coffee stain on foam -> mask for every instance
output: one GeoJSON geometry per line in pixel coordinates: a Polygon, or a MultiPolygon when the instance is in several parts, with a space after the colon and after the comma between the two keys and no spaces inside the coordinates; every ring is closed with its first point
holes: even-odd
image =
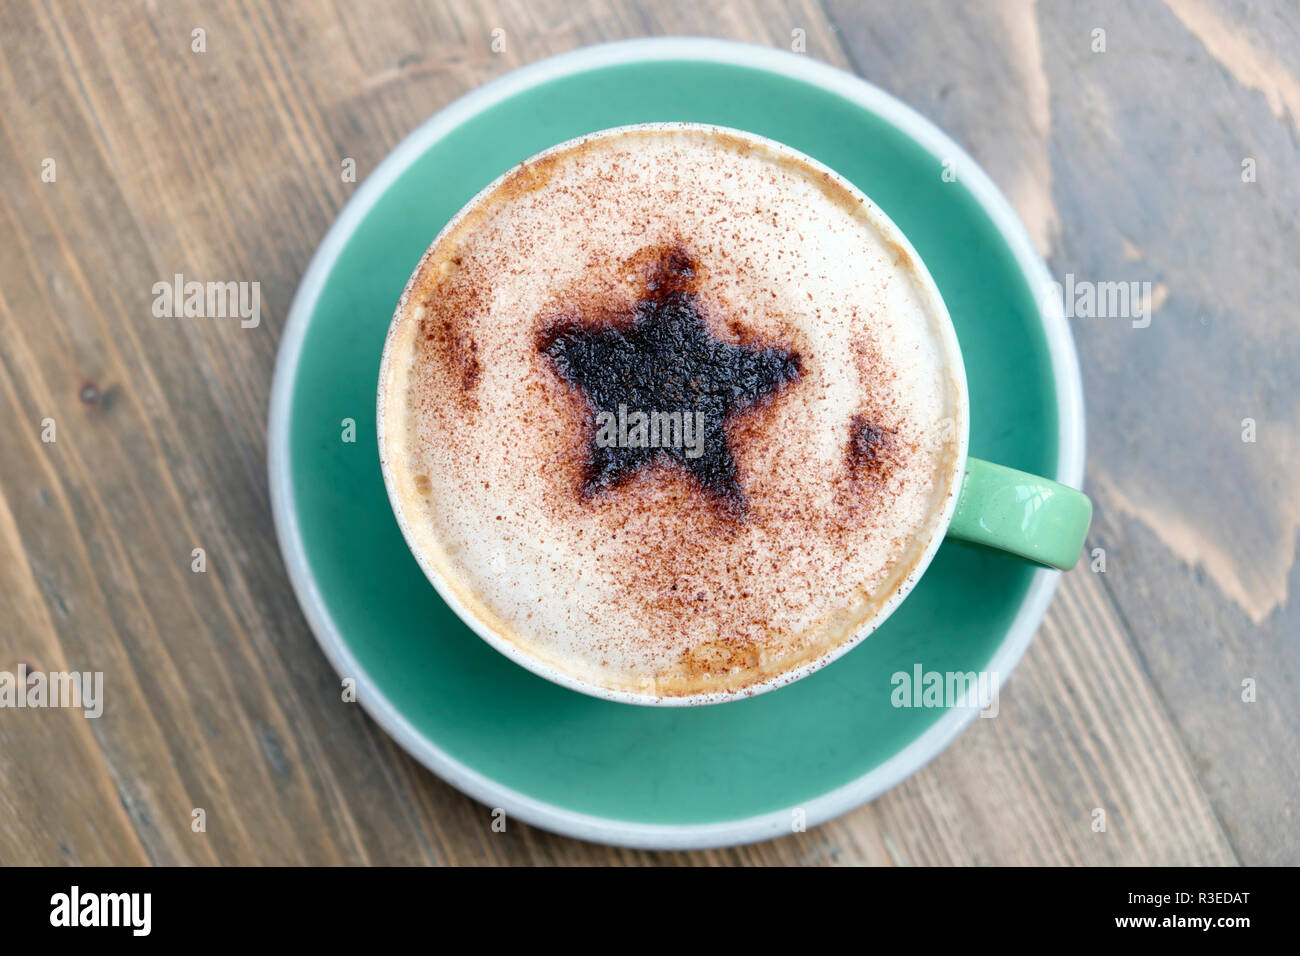
{"type": "Polygon", "coordinates": [[[1280,121],[1289,118],[1293,126],[1300,121],[1300,81],[1274,56],[1253,43],[1241,27],[1226,20],[1198,0],[1165,0],[1169,9],[1201,43],[1209,55],[1241,85],[1263,94],[1274,116],[1280,121]]]}
{"type": "Polygon", "coordinates": [[[1093,496],[1102,499],[1108,509],[1139,522],[1150,530],[1168,550],[1189,566],[1200,567],[1226,597],[1246,614],[1255,626],[1261,626],[1273,612],[1287,603],[1289,595],[1288,581],[1293,564],[1300,523],[1300,505],[1295,501],[1281,501],[1277,536],[1269,543],[1247,536],[1250,540],[1236,539],[1239,553],[1232,553],[1212,540],[1206,527],[1195,519],[1172,509],[1162,500],[1128,494],[1106,475],[1089,475],[1093,496]]]}
{"type": "Polygon", "coordinates": [[[1050,143],[1052,126],[1049,83],[1044,67],[1041,39],[1037,16],[1037,0],[1016,0],[1016,2],[998,5],[995,12],[1000,19],[1007,62],[1014,71],[1017,67],[1033,141],[1018,153],[1018,166],[1008,171],[1010,176],[1005,190],[1008,198],[1024,223],[1039,254],[1049,256],[1061,231],[1060,219],[1053,200],[1053,177],[1050,153],[1050,143]]]}

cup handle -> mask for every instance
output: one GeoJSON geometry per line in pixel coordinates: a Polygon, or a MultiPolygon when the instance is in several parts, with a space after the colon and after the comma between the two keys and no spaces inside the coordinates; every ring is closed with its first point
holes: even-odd
{"type": "Polygon", "coordinates": [[[1068,570],[1074,566],[1081,552],[1091,520],[1092,506],[1090,499],[1081,492],[1050,480],[975,458],[968,458],[963,483],[947,536],[1001,550],[1052,568],[1068,570]]]}

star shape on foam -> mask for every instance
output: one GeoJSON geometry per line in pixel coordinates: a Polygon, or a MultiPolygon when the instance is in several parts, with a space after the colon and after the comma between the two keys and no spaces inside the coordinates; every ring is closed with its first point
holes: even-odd
{"type": "Polygon", "coordinates": [[[702,489],[723,502],[732,511],[744,512],[745,498],[737,478],[727,427],[738,416],[771,397],[801,374],[798,354],[778,348],[753,348],[725,341],[712,334],[692,287],[695,275],[688,259],[671,255],[661,262],[644,298],[636,303],[627,321],[594,327],[579,318],[552,326],[542,347],[563,379],[583,394],[593,412],[594,425],[583,491],[589,494],[616,487],[633,473],[662,461],[683,469],[696,479],[702,489]]]}

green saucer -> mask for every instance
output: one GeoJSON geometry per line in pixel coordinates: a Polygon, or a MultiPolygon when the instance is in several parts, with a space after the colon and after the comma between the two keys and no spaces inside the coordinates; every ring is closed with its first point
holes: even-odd
{"type": "Polygon", "coordinates": [[[474,634],[443,604],[409,552],[389,507],[376,452],[375,398],[381,349],[396,300],[417,260],[444,223],[482,187],[516,162],[560,141],[603,128],[648,121],[690,120],[740,128],[781,141],[831,166],[857,184],[902,228],[929,267],[951,312],[965,358],[972,408],[970,454],[1078,486],[1083,472],[1082,402],[1074,347],[1063,317],[1039,309],[1048,274],[1003,197],[962,150],[907,107],[848,74],[793,54],[716,41],[675,39],[638,41],[583,49],[518,70],[453,104],[406,139],[359,188],[319,248],[294,301],[276,366],[269,434],[270,477],[277,530],[296,593],[323,648],[340,675],[356,679],[360,702],[381,726],[433,771],[486,804],[532,824],[586,839],[660,849],[711,846],[768,838],[822,822],[887,790],[938,753],[979,712],[971,708],[893,707],[894,673],[991,671],[1004,681],[1031,639],[1060,576],[1002,555],[947,541],[916,589],[881,629],[838,661],[793,685],[753,699],[707,707],[655,709],[602,701],[551,684],[506,659],[474,634]],[[943,181],[944,160],[956,160],[958,182],[943,181]],[[356,442],[343,441],[343,419],[355,420],[356,442]]]}

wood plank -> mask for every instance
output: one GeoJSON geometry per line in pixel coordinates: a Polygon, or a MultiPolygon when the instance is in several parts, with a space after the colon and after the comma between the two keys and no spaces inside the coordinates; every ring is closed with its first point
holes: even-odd
{"type": "MultiPolygon", "coordinates": [[[[1142,316],[1074,317],[1089,410],[1089,488],[1098,506],[1093,543],[1109,553],[1105,594],[1132,642],[1125,664],[1140,663],[1153,689],[1155,709],[1139,721],[1182,738],[1197,780],[1243,863],[1296,863],[1300,849],[1287,833],[1300,780],[1294,759],[1300,716],[1290,704],[1300,690],[1300,613],[1293,599],[1300,486],[1285,477],[1300,459],[1300,353],[1294,336],[1297,286],[1291,214],[1300,196],[1297,111],[1298,17],[1288,4],[1238,5],[1180,1],[1168,4],[965,5],[957,12],[942,2],[867,8],[831,1],[828,8],[863,75],[898,93],[957,137],[1011,197],[1060,281],[1149,283],[1150,325],[1142,316]],[[950,36],[937,45],[923,27],[939,19],[951,24],[950,36]],[[1261,686],[1257,703],[1243,704],[1241,682],[1251,677],[1261,686]],[[1252,445],[1241,440],[1244,418],[1256,419],[1260,438],[1252,445]],[[1242,182],[1242,160],[1255,159],[1258,181],[1242,182]],[[1105,30],[1106,50],[1093,50],[1097,29],[1105,30]]],[[[1089,642],[1103,636],[1102,620],[1084,620],[1089,642]]],[[[1170,847],[1183,858],[1191,847],[1170,847]]]]}

